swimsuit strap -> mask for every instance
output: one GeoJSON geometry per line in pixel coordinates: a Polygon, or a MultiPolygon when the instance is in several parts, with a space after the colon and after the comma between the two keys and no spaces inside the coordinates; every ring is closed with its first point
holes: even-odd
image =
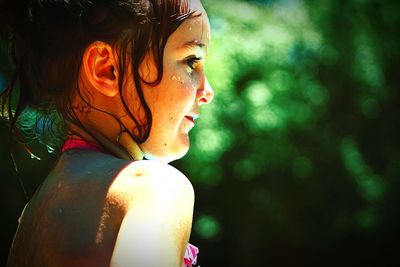
{"type": "Polygon", "coordinates": [[[184,257],[184,262],[185,266],[192,267],[192,265],[196,264],[197,262],[197,254],[199,253],[199,249],[195,246],[189,243],[186,249],[184,257]]]}
{"type": "Polygon", "coordinates": [[[67,139],[62,146],[61,151],[64,152],[71,149],[77,148],[91,150],[99,152],[105,152],[105,150],[99,145],[92,143],[90,143],[84,140],[80,139],[67,139]]]}

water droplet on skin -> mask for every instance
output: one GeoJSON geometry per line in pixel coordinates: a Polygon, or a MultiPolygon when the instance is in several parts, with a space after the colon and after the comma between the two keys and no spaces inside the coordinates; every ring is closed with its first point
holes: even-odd
{"type": "Polygon", "coordinates": [[[52,147],[48,145],[46,145],[46,146],[48,153],[54,153],[55,149],[52,147]]]}
{"type": "Polygon", "coordinates": [[[171,80],[172,79],[173,80],[177,80],[177,77],[176,76],[172,76],[171,80]]]}
{"type": "Polygon", "coordinates": [[[202,20],[198,19],[194,20],[193,19],[191,23],[192,25],[195,24],[201,24],[202,22],[202,20]]]}
{"type": "Polygon", "coordinates": [[[181,81],[181,84],[185,83],[184,82],[183,78],[181,81]]]}
{"type": "Polygon", "coordinates": [[[41,160],[41,158],[37,156],[32,153],[30,153],[30,158],[32,159],[41,160]]]}

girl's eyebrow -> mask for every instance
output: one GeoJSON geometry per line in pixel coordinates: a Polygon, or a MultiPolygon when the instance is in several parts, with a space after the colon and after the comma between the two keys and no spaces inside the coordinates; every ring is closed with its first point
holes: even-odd
{"type": "Polygon", "coordinates": [[[203,48],[207,46],[203,43],[201,43],[196,39],[193,40],[189,41],[185,43],[182,47],[183,48],[189,48],[198,47],[203,48]]]}

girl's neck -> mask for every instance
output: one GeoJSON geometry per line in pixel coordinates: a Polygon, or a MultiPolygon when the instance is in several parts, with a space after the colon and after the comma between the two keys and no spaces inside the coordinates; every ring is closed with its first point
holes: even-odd
{"type": "Polygon", "coordinates": [[[144,157],[143,153],[140,147],[128,132],[124,131],[114,138],[116,140],[111,140],[103,134],[96,129],[90,127],[86,127],[88,132],[83,131],[79,128],[74,127],[75,134],[70,135],[70,136],[63,146],[64,151],[68,148],[68,144],[77,147],[86,147],[86,148],[98,151],[108,152],[120,158],[132,160],[142,160],[144,157]],[[79,140],[77,141],[67,141],[69,140],[79,140]]]}

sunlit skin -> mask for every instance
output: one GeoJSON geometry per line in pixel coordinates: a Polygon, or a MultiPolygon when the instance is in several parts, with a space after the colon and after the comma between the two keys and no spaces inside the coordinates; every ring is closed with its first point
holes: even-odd
{"type": "MultiPolygon", "coordinates": [[[[135,161],[121,172],[110,187],[107,197],[114,202],[121,202],[127,207],[123,222],[120,227],[112,258],[112,266],[131,266],[133,261],[148,260],[154,261],[154,266],[176,266],[181,264],[186,246],[189,240],[193,214],[194,196],[193,188],[185,176],[173,167],[161,165],[147,161],[135,161]],[[164,253],[155,258],[150,256],[151,246],[161,246],[164,253]],[[143,246],[143,239],[160,241],[149,243],[149,248],[143,246]],[[159,225],[163,225],[164,229],[174,229],[173,231],[159,232],[159,225]],[[134,187],[130,186],[136,179],[140,179],[134,187]],[[127,201],[126,194],[134,202],[127,201]],[[135,256],[134,252],[140,253],[135,256]],[[145,256],[142,260],[140,255],[145,256]]],[[[191,1],[191,10],[196,10],[195,16],[184,21],[180,26],[169,38],[164,51],[164,70],[161,83],[154,87],[143,84],[143,92],[152,114],[152,123],[149,137],[140,147],[146,158],[167,162],[180,158],[187,153],[190,145],[189,132],[195,125],[195,121],[200,115],[200,106],[211,102],[214,94],[205,76],[204,67],[210,40],[210,28],[209,21],[200,1],[191,1]]],[[[118,55],[110,45],[98,41],[87,48],[84,55],[81,75],[82,95],[87,96],[93,106],[119,117],[128,130],[135,131],[135,125],[121,103],[118,87],[119,69],[117,65],[118,55]]],[[[82,122],[95,128],[110,140],[115,142],[120,132],[120,125],[115,119],[104,113],[91,109],[79,114],[82,122]]],[[[132,113],[143,124],[147,123],[135,89],[130,68],[127,68],[123,85],[124,97],[132,113]]],[[[146,81],[154,81],[157,69],[150,53],[141,64],[140,73],[146,81]]],[[[129,152],[134,141],[124,135],[124,142],[120,142],[129,152]]],[[[82,104],[77,96],[77,106],[82,104]]],[[[87,135],[89,141],[96,142],[87,135]]]]}
{"type": "Polygon", "coordinates": [[[156,158],[168,161],[181,157],[186,153],[189,148],[189,139],[188,132],[191,130],[200,114],[199,108],[202,104],[211,103],[213,96],[213,91],[208,82],[204,73],[204,65],[209,44],[210,28],[208,19],[203,11],[203,15],[186,20],[170,37],[165,48],[164,57],[164,75],[160,84],[154,88],[145,88],[145,95],[153,114],[153,119],[152,128],[148,140],[141,146],[148,158],[156,158]]]}
{"type": "MultiPolygon", "coordinates": [[[[190,235],[193,215],[194,191],[190,182],[184,174],[166,163],[183,156],[189,148],[189,132],[194,126],[201,105],[212,102],[213,92],[204,73],[204,66],[209,44],[210,28],[208,19],[200,1],[190,1],[191,9],[201,15],[185,20],[168,40],[165,48],[163,61],[164,71],[161,83],[155,87],[143,85],[144,95],[152,113],[153,120],[149,137],[140,147],[147,158],[157,160],[128,160],[108,154],[82,149],[63,153],[46,179],[27,205],[11,250],[13,266],[109,266],[114,267],[147,266],[151,267],[160,266],[177,267],[181,266],[190,235]]],[[[119,56],[116,49],[104,42],[96,41],[88,46],[83,53],[79,75],[79,93],[73,96],[73,108],[83,125],[98,132],[112,143],[124,146],[129,154],[133,155],[134,140],[127,134],[121,134],[121,125],[115,117],[119,118],[129,131],[135,132],[135,124],[123,106],[118,86],[122,67],[118,66],[119,56]],[[89,102],[89,106],[82,100],[81,96],[89,102]]],[[[123,96],[134,116],[144,125],[148,123],[137,96],[128,62],[123,82],[123,96]]],[[[149,53],[140,67],[140,74],[147,80],[154,80],[157,69],[149,53]]],[[[71,126],[77,133],[70,138],[81,138],[94,143],[98,142],[75,124],[71,126]]]]}
{"type": "MultiPolygon", "coordinates": [[[[158,86],[142,85],[145,98],[152,113],[152,120],[151,129],[148,139],[140,146],[144,153],[146,158],[169,162],[185,155],[189,148],[190,143],[188,134],[195,124],[195,120],[200,117],[200,105],[212,102],[214,93],[205,76],[204,67],[210,40],[210,28],[209,21],[200,1],[191,1],[192,10],[197,10],[196,14],[201,14],[185,20],[169,38],[165,48],[163,61],[164,67],[163,78],[158,86]]],[[[112,47],[102,42],[96,42],[87,48],[84,57],[81,80],[82,91],[88,90],[90,102],[93,106],[111,113],[120,118],[123,123],[131,132],[135,132],[135,125],[123,107],[118,90],[118,69],[116,64],[118,57],[112,47]]],[[[120,132],[120,126],[115,119],[104,113],[92,110],[88,112],[78,114],[83,122],[96,128],[111,140],[116,140],[120,132]]],[[[124,97],[134,115],[143,124],[147,123],[139,102],[129,67],[124,80],[124,97]]],[[[145,81],[154,81],[157,71],[154,61],[149,53],[141,65],[140,72],[145,81]]],[[[76,97],[76,106],[83,105],[80,97],[76,97]]]]}

